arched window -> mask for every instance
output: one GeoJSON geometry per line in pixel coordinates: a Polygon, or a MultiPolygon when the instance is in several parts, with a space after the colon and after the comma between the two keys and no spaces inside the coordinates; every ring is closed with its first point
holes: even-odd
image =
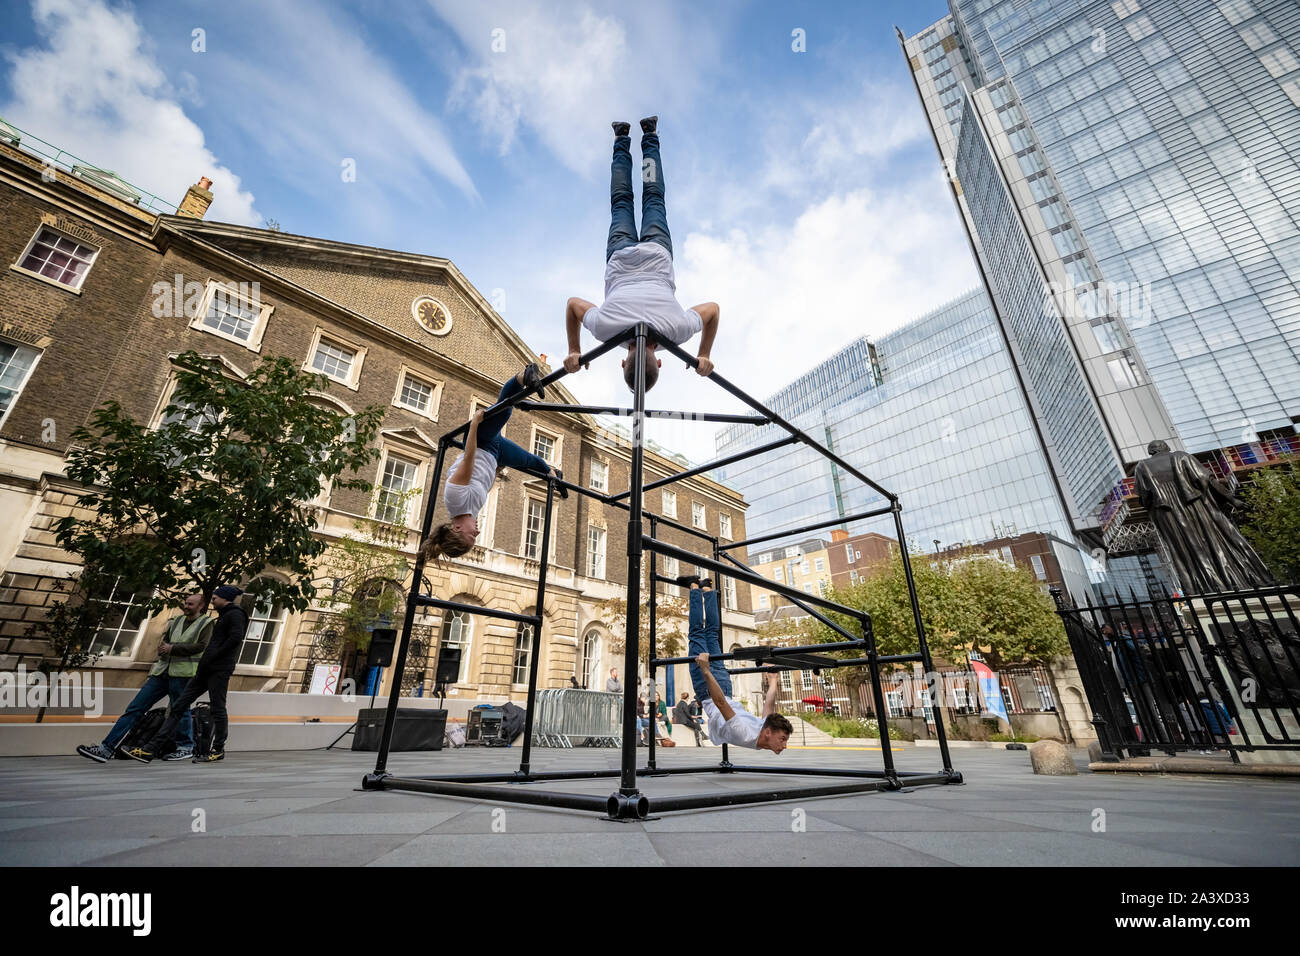
{"type": "Polygon", "coordinates": [[[287,607],[274,601],[269,593],[257,599],[252,611],[238,661],[240,665],[264,666],[274,663],[274,653],[277,642],[284,629],[284,625],[287,615],[287,607]]]}
{"type": "Polygon", "coordinates": [[[457,610],[447,612],[444,617],[439,652],[439,658],[448,649],[458,649],[460,653],[460,670],[456,683],[467,683],[470,651],[472,642],[472,631],[473,617],[466,612],[457,610]]]}
{"type": "MultiPolygon", "coordinates": [[[[535,645],[535,629],[533,625],[521,622],[517,625],[514,655],[512,682],[516,684],[527,684],[529,677],[529,668],[535,645]]],[[[529,609],[526,613],[535,613],[535,609],[529,609]]]]}
{"type": "Polygon", "coordinates": [[[581,686],[588,689],[602,689],[596,685],[599,681],[600,669],[601,641],[599,631],[591,630],[584,635],[579,669],[581,686]]]}

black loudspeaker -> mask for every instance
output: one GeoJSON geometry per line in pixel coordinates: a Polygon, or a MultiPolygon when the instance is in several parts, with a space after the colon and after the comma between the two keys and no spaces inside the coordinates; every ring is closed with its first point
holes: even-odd
{"type": "Polygon", "coordinates": [[[369,649],[368,662],[370,667],[379,666],[387,667],[392,665],[393,652],[396,643],[397,631],[391,628],[377,628],[372,631],[371,642],[369,649]]]}
{"type": "Polygon", "coordinates": [[[461,648],[444,648],[439,655],[435,677],[435,684],[455,684],[459,678],[461,658],[461,648]]]}
{"type": "MultiPolygon", "coordinates": [[[[441,750],[445,733],[447,712],[440,709],[397,708],[390,751],[441,750]]],[[[387,712],[385,707],[359,710],[353,741],[352,751],[378,751],[387,712]]]]}

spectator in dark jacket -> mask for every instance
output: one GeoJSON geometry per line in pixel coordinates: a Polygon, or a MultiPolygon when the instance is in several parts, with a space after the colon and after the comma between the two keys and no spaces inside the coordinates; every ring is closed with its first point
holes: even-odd
{"type": "Polygon", "coordinates": [[[169,749],[180,718],[197,698],[206,692],[209,696],[213,726],[213,744],[207,753],[194,755],[193,762],[212,762],[224,759],[224,748],[228,735],[228,718],[226,704],[227,686],[236,666],[248,624],[248,615],[236,602],[243,592],[235,585],[223,585],[214,591],[211,605],[219,612],[209,643],[199,662],[196,673],[172,708],[172,712],[152,740],[139,747],[126,751],[126,756],[142,762],[149,762],[158,754],[169,749]]]}
{"type": "MultiPolygon", "coordinates": [[[[206,614],[207,603],[199,592],[187,596],[183,604],[183,613],[172,618],[165,627],[157,658],[140,690],[100,744],[77,746],[77,753],[101,763],[112,759],[121,743],[142,716],[163,697],[170,697],[172,710],[197,670],[197,659],[205,651],[213,630],[213,619],[206,614]]],[[[169,761],[188,759],[193,756],[193,739],[190,712],[186,710],[178,723],[177,748],[162,758],[169,761]]]]}
{"type": "Polygon", "coordinates": [[[697,747],[702,746],[700,724],[692,715],[688,692],[682,692],[681,699],[674,705],[672,722],[678,725],[685,726],[693,731],[697,747]]]}

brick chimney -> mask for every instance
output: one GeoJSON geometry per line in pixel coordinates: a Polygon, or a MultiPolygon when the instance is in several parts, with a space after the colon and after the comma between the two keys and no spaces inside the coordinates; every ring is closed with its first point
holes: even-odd
{"type": "Polygon", "coordinates": [[[179,215],[200,219],[204,217],[213,199],[213,195],[210,189],[212,182],[208,177],[202,177],[197,183],[189,188],[177,211],[179,215]]]}
{"type": "Polygon", "coordinates": [[[832,529],[831,534],[831,541],[837,543],[846,540],[850,537],[848,532],[842,529],[832,529]]]}

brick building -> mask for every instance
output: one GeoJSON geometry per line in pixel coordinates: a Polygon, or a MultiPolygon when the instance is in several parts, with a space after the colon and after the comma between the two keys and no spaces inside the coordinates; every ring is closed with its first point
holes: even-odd
{"type": "MultiPolygon", "coordinates": [[[[0,273],[0,547],[0,667],[39,657],[44,647],[27,637],[27,628],[46,613],[55,580],[79,573],[76,559],[56,546],[50,527],[81,490],[62,473],[68,436],[105,402],[114,399],[135,419],[159,423],[175,383],[173,358],[190,349],[219,358],[232,378],[244,377],[262,356],[289,356],[332,379],[318,401],[348,414],[374,404],[386,409],[370,482],[391,492],[419,490],[403,515],[388,516],[406,530],[403,550],[413,557],[439,436],[495,400],[500,383],[537,357],[449,260],[202,220],[212,196],[206,179],[189,189],[176,215],[149,212],[116,190],[0,141],[0,258],[10,266],[0,273]]],[[[430,691],[438,647],[462,648],[462,674],[452,693],[464,697],[518,697],[531,653],[540,653],[540,686],[567,686],[569,677],[601,687],[618,638],[601,621],[596,602],[624,595],[626,513],[576,494],[556,505],[542,647],[509,622],[430,611],[419,615],[407,690],[430,691]]],[[[544,483],[509,472],[494,490],[480,518],[479,548],[444,567],[425,570],[435,595],[520,612],[533,610],[544,483]]],[[[301,613],[257,603],[232,689],[305,691],[315,664],[338,662],[345,652],[320,624],[329,611],[320,605],[301,613]]],[[[569,480],[614,491],[627,489],[630,453],[627,443],[584,415],[517,412],[505,435],[561,467],[569,480]]],[[[162,619],[141,614],[135,594],[105,594],[113,613],[97,639],[98,662],[110,687],[138,683],[154,653],[162,619]]],[[[647,495],[646,511],[686,515],[682,522],[737,540],[744,536],[744,502],[737,493],[702,476],[647,495]]],[[[325,491],[316,501],[319,532],[329,543],[353,532],[357,517],[373,514],[377,499],[355,490],[325,491]]],[[[748,642],[753,627],[748,588],[725,587],[724,643],[748,642]]],[[[682,470],[672,458],[647,450],[647,480],[682,470]]],[[[698,538],[667,528],[665,539],[702,553],[698,538]]],[[[547,399],[574,401],[560,386],[547,399]]]]}

